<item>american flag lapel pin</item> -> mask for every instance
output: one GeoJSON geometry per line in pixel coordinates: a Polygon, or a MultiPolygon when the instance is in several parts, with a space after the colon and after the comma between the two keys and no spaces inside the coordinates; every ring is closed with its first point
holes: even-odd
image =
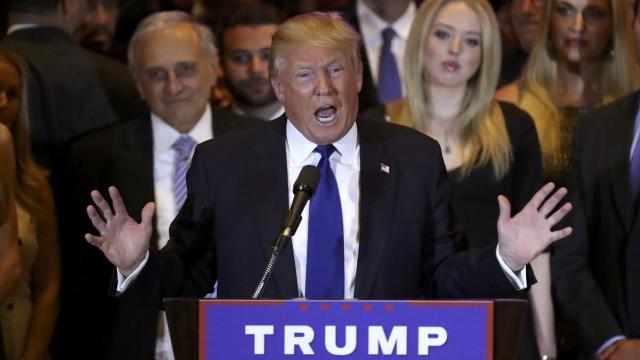
{"type": "Polygon", "coordinates": [[[390,167],[384,163],[381,162],[380,165],[380,170],[385,173],[389,174],[390,172],[390,167]]]}

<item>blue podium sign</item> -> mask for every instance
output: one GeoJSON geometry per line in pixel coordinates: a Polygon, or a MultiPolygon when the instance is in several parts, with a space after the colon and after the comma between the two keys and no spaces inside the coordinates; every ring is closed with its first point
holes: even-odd
{"type": "Polygon", "coordinates": [[[200,320],[199,359],[300,359],[329,359],[344,358],[365,359],[377,357],[390,357],[438,359],[493,359],[493,302],[489,301],[264,301],[229,300],[200,300],[199,305],[200,320]]]}

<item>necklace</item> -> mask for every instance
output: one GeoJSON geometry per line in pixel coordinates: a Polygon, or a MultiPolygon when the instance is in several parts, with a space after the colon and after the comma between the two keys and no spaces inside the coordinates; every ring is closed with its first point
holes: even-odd
{"type": "Polygon", "coordinates": [[[447,155],[449,155],[451,151],[450,145],[449,142],[449,134],[450,130],[448,129],[445,130],[444,149],[444,153],[447,155]]]}

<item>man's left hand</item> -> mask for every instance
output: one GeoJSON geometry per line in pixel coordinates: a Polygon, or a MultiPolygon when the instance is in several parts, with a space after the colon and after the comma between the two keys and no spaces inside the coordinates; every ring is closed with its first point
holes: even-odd
{"type": "Polygon", "coordinates": [[[555,187],[554,183],[548,183],[539,190],[519,213],[511,218],[511,206],[509,200],[501,194],[498,198],[500,213],[498,221],[498,246],[499,254],[512,271],[519,271],[552,243],[571,234],[571,226],[552,232],[552,227],[562,220],[572,207],[570,203],[565,204],[557,210],[553,211],[567,192],[566,188],[560,188],[551,195],[555,187]]]}

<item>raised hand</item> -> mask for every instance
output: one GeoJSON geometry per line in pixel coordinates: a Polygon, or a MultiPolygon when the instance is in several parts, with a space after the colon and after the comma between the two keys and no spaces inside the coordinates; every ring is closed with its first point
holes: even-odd
{"type": "Polygon", "coordinates": [[[549,197],[556,186],[552,183],[548,183],[539,190],[519,213],[511,218],[511,206],[509,200],[501,194],[498,198],[500,213],[497,225],[498,231],[499,252],[503,260],[512,270],[517,271],[521,269],[532,260],[552,243],[571,234],[572,230],[569,226],[553,232],[551,228],[562,220],[572,207],[570,203],[565,204],[557,210],[553,211],[560,201],[567,193],[566,188],[560,188],[549,197]]]}
{"type": "Polygon", "coordinates": [[[141,223],[137,222],[128,215],[122,198],[116,188],[111,186],[108,190],[112,203],[113,209],[97,190],[92,191],[91,196],[95,204],[87,206],[87,213],[93,225],[100,235],[85,234],[85,239],[90,243],[100,249],[111,263],[117,267],[123,275],[127,276],[137,268],[144,258],[148,250],[152,231],[152,220],[155,209],[154,203],[147,203],[142,210],[141,223]]]}

